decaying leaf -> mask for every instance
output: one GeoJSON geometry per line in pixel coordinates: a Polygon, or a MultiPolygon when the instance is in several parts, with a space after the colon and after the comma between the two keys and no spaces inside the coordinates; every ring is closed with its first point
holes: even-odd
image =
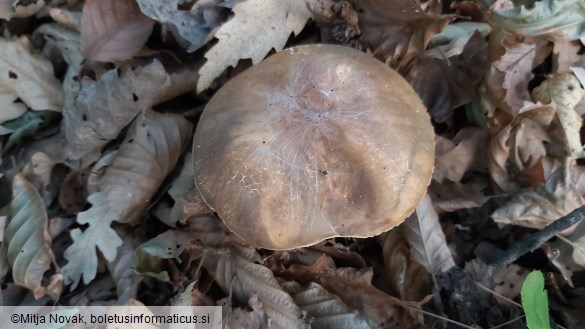
{"type": "Polygon", "coordinates": [[[585,3],[580,0],[566,0],[562,1],[554,0],[528,1],[514,1],[512,7],[509,6],[510,0],[498,0],[491,6],[490,19],[510,31],[527,36],[543,36],[553,40],[560,39],[576,40],[585,36],[585,3]]]}
{"type": "Polygon", "coordinates": [[[116,291],[118,295],[118,303],[123,304],[136,298],[138,287],[138,285],[142,279],[130,266],[133,260],[135,250],[137,246],[137,242],[132,230],[127,228],[123,230],[119,230],[118,233],[121,237],[122,241],[122,245],[117,249],[117,255],[113,261],[107,263],[108,270],[109,270],[116,285],[116,291]]]}
{"type": "Polygon", "coordinates": [[[200,78],[196,91],[200,92],[208,88],[214,80],[228,67],[235,67],[240,59],[250,58],[254,64],[259,63],[273,48],[277,51],[282,50],[291,34],[299,34],[312,14],[309,8],[316,7],[316,0],[250,0],[237,4],[233,9],[234,17],[218,29],[214,36],[220,41],[204,55],[208,59],[199,72],[200,78]]]}
{"type": "Polygon", "coordinates": [[[48,286],[44,279],[44,274],[55,262],[51,247],[51,241],[47,231],[47,225],[48,219],[44,204],[39,194],[22,175],[18,174],[13,179],[13,198],[10,205],[11,217],[5,230],[5,235],[7,251],[7,257],[12,269],[12,276],[15,283],[33,291],[35,298],[40,298],[47,294],[55,300],[60,296],[63,277],[58,273],[52,275],[48,286]]]}
{"type": "Polygon", "coordinates": [[[358,11],[359,25],[362,32],[360,39],[374,54],[394,68],[399,70],[407,64],[415,57],[425,50],[433,35],[438,34],[452,18],[447,16],[439,16],[425,13],[416,1],[408,0],[385,1],[377,0],[365,0],[361,1],[350,1],[358,11]]]}
{"type": "Polygon", "coordinates": [[[580,131],[582,124],[582,120],[578,113],[575,111],[575,107],[585,95],[585,90],[580,84],[578,79],[571,72],[566,72],[555,76],[544,81],[541,85],[534,89],[533,94],[535,100],[547,104],[552,102],[556,107],[556,113],[562,126],[564,134],[567,152],[572,157],[581,157],[583,153],[583,146],[580,140],[580,131]]]}
{"type": "MultiPolygon", "coordinates": [[[[25,36],[19,39],[12,40],[0,38],[0,64],[3,74],[0,74],[0,99],[2,108],[0,110],[0,119],[5,117],[9,111],[13,116],[18,112],[22,112],[23,108],[19,105],[13,104],[18,97],[27,107],[33,110],[48,110],[61,112],[63,106],[64,98],[61,83],[54,77],[52,64],[46,59],[33,53],[29,41],[25,36]]],[[[7,120],[4,119],[1,123],[7,120]]]]}
{"type": "Polygon", "coordinates": [[[157,0],[136,0],[141,11],[147,16],[169,27],[171,31],[179,43],[189,52],[193,52],[200,48],[208,39],[211,28],[205,21],[202,10],[198,12],[180,10],[178,7],[182,1],[176,0],[162,2],[157,0]]]}
{"type": "Polygon", "coordinates": [[[524,281],[529,272],[516,264],[512,264],[501,270],[493,276],[493,283],[495,284],[494,291],[503,296],[508,298],[513,299],[519,295],[524,281]]]}
{"type": "Polygon", "coordinates": [[[430,274],[421,264],[412,257],[412,253],[408,244],[404,236],[404,229],[400,226],[379,236],[378,240],[382,247],[382,254],[385,272],[384,279],[388,286],[388,290],[392,296],[408,301],[414,301],[421,300],[432,291],[432,283],[430,274]]]}
{"type": "Polygon", "coordinates": [[[312,325],[313,328],[334,329],[370,329],[379,328],[378,324],[357,311],[350,308],[336,296],[332,294],[318,284],[313,282],[309,283],[306,287],[301,285],[293,281],[282,283],[284,291],[288,292],[298,306],[314,318],[312,325]]]}
{"type": "Polygon", "coordinates": [[[119,61],[126,60],[138,53],[150,35],[153,27],[154,21],[142,14],[135,0],[85,0],[81,22],[81,50],[85,58],[102,61],[119,61]]]}
{"type": "Polygon", "coordinates": [[[264,312],[271,320],[271,326],[278,328],[310,328],[310,319],[296,304],[289,294],[284,292],[271,270],[262,265],[262,259],[254,248],[232,247],[224,254],[209,254],[205,256],[204,266],[212,275],[225,292],[243,305],[247,305],[254,294],[262,304],[264,312]]]}
{"type": "Polygon", "coordinates": [[[446,239],[439,222],[438,215],[433,208],[431,198],[426,194],[416,207],[416,212],[406,219],[403,226],[405,237],[411,247],[411,253],[413,258],[426,268],[429,273],[436,274],[440,274],[446,272],[455,265],[452,255],[447,245],[446,239]]]}
{"type": "Polygon", "coordinates": [[[432,180],[428,192],[432,199],[434,207],[440,212],[441,211],[452,212],[457,210],[480,207],[491,198],[485,195],[481,192],[488,184],[477,183],[475,184],[463,184],[446,180],[441,183],[432,180]]]}
{"type": "Polygon", "coordinates": [[[123,128],[127,126],[136,116],[139,112],[166,100],[171,99],[195,88],[197,77],[195,71],[199,65],[187,65],[168,73],[159,61],[155,60],[149,64],[134,70],[122,69],[121,75],[116,69],[108,71],[96,81],[83,86],[77,97],[69,99],[64,112],[64,119],[61,127],[65,135],[67,152],[70,159],[80,159],[98,150],[112,140],[118,137],[123,128]]]}
{"type": "Polygon", "coordinates": [[[408,72],[405,77],[421,98],[433,120],[437,122],[442,122],[453,115],[453,110],[458,107],[470,102],[473,98],[476,84],[483,78],[488,68],[487,43],[480,33],[472,31],[459,36],[446,45],[435,47],[428,50],[421,56],[414,59],[404,71],[408,72]],[[433,83],[442,80],[441,84],[433,83]]]}
{"type": "Polygon", "coordinates": [[[76,286],[82,276],[86,284],[95,277],[98,263],[95,247],[99,248],[106,260],[113,261],[116,256],[116,249],[122,242],[110,225],[114,220],[125,223],[137,224],[147,207],[150,199],[167,175],[174,167],[191,134],[191,125],[179,115],[169,114],[161,114],[151,111],[146,111],[135,121],[123,143],[120,147],[113,162],[100,181],[100,192],[90,195],[88,199],[93,205],[89,210],[78,214],[78,224],[90,224],[86,230],[75,229],[71,233],[74,243],[65,251],[65,257],[69,262],[63,269],[67,282],[76,286]]]}
{"type": "Polygon", "coordinates": [[[460,130],[452,140],[445,138],[438,134],[435,138],[435,167],[433,173],[433,179],[438,182],[442,182],[446,179],[458,183],[469,170],[481,171],[487,171],[484,145],[488,142],[488,131],[474,127],[467,127],[460,130]]]}
{"type": "Polygon", "coordinates": [[[294,264],[287,269],[272,269],[286,277],[292,279],[302,284],[313,282],[317,283],[331,293],[337,296],[351,308],[356,310],[375,321],[384,328],[402,328],[407,329],[416,327],[416,321],[408,315],[401,305],[407,305],[415,308],[420,307],[420,303],[412,302],[404,302],[390,296],[374,287],[371,283],[372,271],[368,269],[357,270],[353,268],[336,268],[330,258],[323,256],[314,264],[310,266],[294,264]]]}
{"type": "Polygon", "coordinates": [[[585,199],[578,191],[570,178],[570,169],[565,165],[558,169],[547,179],[546,184],[536,189],[517,193],[512,198],[505,206],[498,209],[491,216],[497,223],[518,225],[531,228],[541,229],[579,207],[585,205],[585,199]]]}

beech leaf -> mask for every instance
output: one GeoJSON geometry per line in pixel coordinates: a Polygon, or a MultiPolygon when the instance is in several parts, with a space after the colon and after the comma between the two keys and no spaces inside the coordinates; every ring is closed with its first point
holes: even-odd
{"type": "Polygon", "coordinates": [[[262,264],[261,256],[254,249],[233,246],[224,254],[212,254],[205,256],[204,265],[223,289],[245,306],[255,294],[262,304],[267,315],[271,320],[271,326],[278,328],[310,328],[309,321],[306,315],[296,304],[289,294],[284,291],[274,276],[273,272],[262,264]]]}
{"type": "Polygon", "coordinates": [[[0,68],[3,72],[0,77],[0,123],[4,122],[3,117],[8,116],[13,117],[18,113],[23,113],[23,107],[14,103],[17,97],[28,107],[33,110],[48,110],[62,112],[64,97],[61,84],[54,76],[51,62],[41,56],[33,54],[29,41],[26,37],[14,40],[0,38],[0,68]]]}
{"type": "Polygon", "coordinates": [[[403,226],[405,237],[411,247],[411,255],[432,274],[440,274],[446,272],[455,265],[450,249],[448,248],[445,236],[440,225],[438,215],[433,208],[432,202],[429,196],[425,195],[417,205],[415,214],[407,218],[403,226]]]}
{"type": "Polygon", "coordinates": [[[168,1],[152,0],[137,0],[140,9],[144,14],[152,19],[164,24],[169,27],[171,31],[179,43],[191,53],[197,50],[207,41],[211,28],[205,21],[202,12],[197,12],[181,10],[178,7],[181,1],[177,0],[168,1]]]}
{"type": "Polygon", "coordinates": [[[7,251],[7,258],[12,268],[12,276],[15,283],[31,290],[37,299],[47,294],[56,300],[59,296],[61,291],[62,278],[60,274],[53,274],[50,284],[43,286],[44,274],[55,262],[54,256],[51,249],[51,241],[47,230],[48,224],[48,219],[44,204],[39,194],[34,188],[20,173],[14,177],[12,189],[13,198],[10,205],[11,217],[5,229],[5,235],[7,251]]]}
{"type": "Polygon", "coordinates": [[[107,260],[112,262],[116,256],[116,250],[123,242],[111,227],[111,223],[115,220],[119,222],[137,224],[147,207],[150,199],[173,168],[191,136],[191,125],[179,115],[169,114],[160,114],[153,111],[146,111],[135,121],[112,163],[107,169],[99,184],[100,192],[90,195],[88,199],[93,205],[89,210],[78,214],[78,224],[90,224],[86,230],[75,229],[71,233],[74,242],[65,252],[65,257],[69,262],[63,269],[67,282],[77,286],[81,277],[85,283],[89,283],[97,274],[97,265],[96,246],[107,260]]]}
{"type": "Polygon", "coordinates": [[[135,0],[86,0],[81,20],[81,50],[85,58],[101,61],[120,61],[128,59],[138,53],[152,32],[154,21],[142,14],[135,0]]]}
{"type": "Polygon", "coordinates": [[[370,329],[379,328],[378,324],[374,321],[366,317],[356,310],[352,309],[348,306],[337,296],[329,292],[317,283],[311,282],[306,286],[302,286],[293,280],[282,284],[285,291],[290,294],[293,299],[298,306],[309,314],[314,317],[312,324],[312,328],[335,329],[370,329]]]}
{"type": "Polygon", "coordinates": [[[282,50],[291,34],[299,34],[312,14],[309,8],[317,6],[317,0],[248,0],[233,7],[234,17],[220,27],[214,36],[220,41],[205,54],[207,61],[199,71],[200,77],[196,92],[200,92],[210,87],[211,83],[228,67],[235,67],[240,59],[251,59],[254,65],[258,63],[274,48],[277,52],[282,50]]]}

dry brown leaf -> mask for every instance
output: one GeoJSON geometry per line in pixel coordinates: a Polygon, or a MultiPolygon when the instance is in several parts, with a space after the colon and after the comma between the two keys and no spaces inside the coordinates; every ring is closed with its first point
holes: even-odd
{"type": "Polygon", "coordinates": [[[435,275],[446,272],[455,265],[451,252],[447,245],[446,239],[439,221],[438,215],[433,208],[431,198],[426,194],[417,205],[415,213],[407,218],[402,226],[403,228],[405,237],[411,248],[411,256],[426,268],[428,272],[435,275]]]}
{"type": "Polygon", "coordinates": [[[122,245],[118,248],[116,257],[113,261],[107,262],[107,266],[112,278],[116,285],[116,291],[118,295],[118,303],[121,305],[137,297],[138,285],[141,281],[143,277],[138,275],[130,266],[132,263],[135,251],[138,246],[135,233],[133,230],[127,228],[118,230],[118,233],[121,237],[122,241],[122,245]]]}
{"type": "Polygon", "coordinates": [[[585,205],[585,199],[574,186],[571,180],[570,168],[565,164],[548,178],[545,185],[535,189],[514,194],[511,200],[503,207],[495,211],[491,216],[497,223],[518,225],[530,228],[541,229],[579,207],[585,205]]]}
{"type": "Polygon", "coordinates": [[[428,192],[432,199],[434,207],[439,211],[453,212],[457,210],[480,207],[491,198],[481,193],[480,191],[487,187],[488,184],[463,184],[446,180],[441,183],[432,180],[428,192]]]}
{"type": "Polygon", "coordinates": [[[519,43],[510,36],[502,42],[505,52],[499,59],[495,59],[492,64],[491,78],[487,80],[489,89],[493,92],[503,87],[505,90],[505,95],[502,100],[510,109],[510,114],[517,114],[524,106],[524,102],[530,102],[532,99],[529,93],[528,84],[532,77],[532,69],[544,59],[541,53],[548,53],[550,50],[545,42],[537,41],[533,41],[526,39],[519,43]]]}
{"type": "Polygon", "coordinates": [[[470,102],[474,96],[474,91],[477,83],[483,79],[488,67],[487,43],[480,33],[473,31],[467,34],[463,34],[446,45],[436,47],[426,51],[422,56],[415,58],[405,70],[405,77],[423,101],[434,122],[442,122],[453,115],[453,110],[458,107],[470,102]],[[442,84],[435,84],[440,80],[442,84]]]}
{"type": "Polygon", "coordinates": [[[312,17],[310,9],[317,6],[317,0],[247,0],[236,5],[233,9],[234,17],[218,29],[214,36],[220,41],[205,54],[207,61],[199,72],[201,77],[197,86],[197,91],[200,92],[208,88],[215,79],[228,67],[235,67],[240,59],[251,59],[254,65],[258,63],[274,48],[277,52],[282,50],[291,34],[298,35],[304,27],[308,19],[312,17]]]}
{"type": "Polygon", "coordinates": [[[383,60],[392,67],[399,70],[409,63],[412,59],[424,52],[432,36],[440,32],[453,17],[432,15],[424,13],[417,2],[413,0],[398,0],[394,1],[372,0],[355,1],[350,1],[358,13],[359,25],[362,32],[360,40],[379,58],[383,60]]]}
{"type": "Polygon", "coordinates": [[[95,152],[112,140],[117,138],[120,133],[136,116],[140,111],[154,106],[162,102],[178,96],[194,88],[198,77],[196,73],[199,64],[187,65],[168,73],[159,61],[155,60],[151,64],[132,70],[121,68],[122,73],[115,69],[106,72],[100,79],[83,86],[77,97],[68,97],[61,129],[65,135],[66,142],[65,146],[70,159],[80,159],[95,152]]]}
{"type": "Polygon", "coordinates": [[[259,254],[252,248],[232,247],[223,254],[207,254],[204,260],[204,266],[211,274],[226,293],[234,298],[244,305],[248,304],[251,298],[257,295],[258,300],[262,305],[263,310],[270,319],[270,325],[276,328],[289,328],[293,329],[310,328],[309,319],[296,304],[289,294],[283,291],[281,286],[275,278],[274,273],[262,265],[262,260],[259,254]]]}
{"type": "Polygon", "coordinates": [[[312,282],[305,286],[302,286],[293,280],[282,284],[284,290],[289,293],[297,305],[303,310],[315,318],[311,324],[313,328],[334,329],[374,329],[380,327],[373,320],[366,317],[359,312],[350,308],[336,296],[325,289],[316,283],[312,282]]]}
{"type": "Polygon", "coordinates": [[[140,115],[131,127],[114,160],[99,183],[100,191],[89,196],[88,200],[93,206],[77,215],[78,224],[91,224],[85,230],[75,229],[70,232],[74,243],[65,251],[65,258],[69,261],[63,270],[67,283],[72,283],[72,289],[76,287],[82,276],[84,282],[88,283],[96,277],[98,261],[95,248],[100,250],[106,260],[113,261],[117,254],[117,247],[121,245],[122,241],[110,225],[114,221],[136,224],[147,209],[150,200],[165,178],[174,167],[178,159],[191,137],[191,125],[183,117],[173,114],[162,114],[149,110],[140,115]]]}
{"type": "Polygon", "coordinates": [[[436,146],[435,167],[433,173],[433,179],[440,183],[445,179],[458,183],[469,170],[473,170],[483,172],[487,171],[485,153],[485,146],[488,141],[488,131],[475,127],[465,127],[459,131],[452,141],[439,135],[436,136],[436,146]]]}
{"type": "Polygon", "coordinates": [[[553,50],[553,66],[552,71],[556,73],[563,73],[570,72],[570,67],[574,65],[582,57],[579,55],[580,47],[579,42],[561,39],[559,40],[555,40],[553,50]]]}
{"type": "Polygon", "coordinates": [[[421,300],[432,291],[432,284],[430,274],[420,263],[413,259],[412,254],[404,235],[404,230],[400,226],[392,230],[383,234],[379,237],[379,241],[382,246],[382,255],[385,269],[384,278],[388,285],[389,292],[402,300],[415,301],[421,300]]]}
{"type": "Polygon", "coordinates": [[[69,213],[73,213],[74,214],[80,212],[85,206],[87,201],[88,192],[86,189],[86,181],[84,178],[85,173],[78,171],[72,171],[62,183],[60,187],[59,198],[59,203],[63,209],[69,213]]]}
{"type": "Polygon", "coordinates": [[[412,329],[417,327],[416,321],[412,318],[408,314],[400,305],[408,305],[412,307],[420,307],[420,303],[410,302],[404,302],[390,296],[379,290],[371,284],[372,271],[368,269],[357,270],[353,268],[335,268],[332,260],[326,256],[322,256],[313,266],[293,265],[286,269],[272,269],[288,279],[294,280],[302,284],[312,282],[319,284],[328,291],[337,296],[350,307],[373,319],[383,328],[406,329],[412,329]]]}
{"type": "MultiPolygon", "coordinates": [[[[518,115],[510,119],[506,118],[500,123],[495,124],[490,142],[487,160],[488,169],[493,180],[497,187],[504,191],[515,191],[518,187],[518,182],[510,177],[532,167],[547,153],[543,143],[550,140],[549,127],[554,117],[554,106],[548,105],[526,103],[524,107],[518,111],[518,115]]],[[[502,113],[501,118],[507,116],[502,113]]]]}
{"type": "Polygon", "coordinates": [[[582,120],[578,113],[575,111],[575,107],[585,95],[585,90],[580,84],[578,79],[571,72],[565,72],[544,81],[541,85],[534,89],[533,94],[534,99],[545,104],[551,103],[556,105],[556,112],[564,132],[564,139],[567,152],[572,158],[583,156],[583,146],[580,140],[580,131],[582,124],[582,120]]]}
{"type": "Polygon", "coordinates": [[[143,14],[134,0],[86,0],[81,20],[81,51],[85,58],[101,61],[121,61],[126,60],[138,53],[150,35],[155,22],[143,14]]]}

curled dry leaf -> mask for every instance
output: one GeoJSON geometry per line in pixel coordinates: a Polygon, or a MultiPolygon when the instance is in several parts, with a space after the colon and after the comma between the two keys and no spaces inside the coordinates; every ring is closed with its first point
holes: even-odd
{"type": "Polygon", "coordinates": [[[48,294],[51,298],[56,299],[60,296],[62,283],[62,276],[58,273],[51,276],[49,285],[43,286],[45,272],[55,263],[54,256],[51,250],[51,241],[47,231],[48,219],[44,204],[39,194],[21,174],[17,174],[14,178],[12,188],[13,197],[10,205],[11,217],[5,230],[5,235],[7,250],[7,259],[11,266],[13,279],[15,283],[31,290],[37,299],[48,294]]]}
{"type": "Polygon", "coordinates": [[[382,246],[382,254],[385,272],[384,277],[388,284],[389,292],[402,300],[415,301],[420,300],[430,293],[432,290],[431,278],[428,271],[417,261],[411,255],[411,251],[407,242],[404,236],[404,229],[400,226],[392,230],[383,234],[379,237],[379,241],[382,246]]]}
{"type": "Polygon", "coordinates": [[[421,200],[417,206],[414,214],[407,218],[403,227],[405,237],[411,248],[411,256],[426,268],[429,273],[434,274],[440,274],[446,272],[455,265],[451,252],[447,245],[446,239],[440,224],[438,215],[433,208],[431,198],[426,194],[421,200]]]}
{"type": "Polygon", "coordinates": [[[197,86],[197,91],[200,92],[208,88],[214,80],[228,67],[235,67],[240,59],[250,58],[254,64],[259,63],[268,53],[272,49],[279,51],[283,49],[291,33],[299,34],[312,14],[309,8],[317,6],[317,0],[248,0],[233,7],[234,17],[218,29],[214,36],[220,41],[205,54],[207,61],[199,72],[201,77],[197,86]]]}
{"type": "Polygon", "coordinates": [[[551,138],[548,133],[549,127],[554,117],[554,106],[528,103],[519,110],[519,114],[511,119],[504,114],[496,117],[489,148],[487,164],[490,175],[497,187],[504,191],[511,191],[517,189],[517,182],[510,179],[511,174],[515,175],[534,166],[547,153],[543,143],[551,138]]]}
{"type": "Polygon", "coordinates": [[[207,40],[211,31],[211,27],[205,21],[203,14],[203,8],[200,8],[200,11],[192,11],[180,10],[178,7],[182,1],[176,0],[162,2],[157,0],[137,0],[140,9],[144,14],[152,19],[168,26],[178,42],[189,52],[193,52],[203,46],[207,40]]]}
{"type": "Polygon", "coordinates": [[[252,297],[256,295],[270,321],[270,325],[279,328],[310,328],[309,319],[306,315],[296,304],[289,294],[284,291],[274,276],[271,270],[262,265],[262,259],[255,249],[233,246],[225,254],[207,254],[204,260],[204,267],[210,272],[217,282],[227,294],[232,296],[242,304],[247,305],[252,297]]]}
{"type": "Polygon", "coordinates": [[[3,73],[0,77],[0,119],[0,123],[24,113],[27,107],[33,110],[48,110],[62,112],[64,98],[61,83],[54,77],[52,64],[46,59],[33,53],[29,42],[26,37],[14,40],[0,38],[0,67],[3,73]],[[25,107],[14,103],[19,98],[25,105],[25,107]]]}
{"type": "Polygon", "coordinates": [[[81,51],[85,58],[101,61],[119,61],[126,60],[138,53],[152,32],[154,21],[142,14],[135,0],[86,0],[84,6],[81,21],[81,51]]]}
{"type": "Polygon", "coordinates": [[[100,181],[100,192],[90,195],[88,199],[93,205],[89,210],[78,214],[78,224],[90,224],[86,230],[75,229],[70,232],[74,242],[65,252],[65,257],[69,262],[63,269],[67,283],[72,283],[74,289],[82,276],[85,283],[89,282],[96,276],[97,266],[96,246],[107,260],[112,262],[116,256],[116,249],[123,243],[111,226],[114,220],[125,223],[137,224],[147,207],[150,199],[168,174],[174,167],[180,155],[191,136],[191,125],[182,116],[171,114],[160,114],[149,110],[141,114],[130,129],[114,160],[100,181]]]}
{"type": "Polygon", "coordinates": [[[368,318],[356,310],[352,309],[336,296],[328,291],[317,283],[311,282],[306,286],[302,286],[293,280],[282,284],[284,290],[289,293],[298,306],[314,318],[312,325],[313,328],[333,329],[370,329],[379,328],[378,324],[373,320],[368,318]]]}
{"type": "Polygon", "coordinates": [[[358,12],[359,26],[362,32],[360,40],[379,58],[383,60],[392,67],[400,70],[414,58],[424,52],[433,35],[438,34],[453,17],[439,16],[424,13],[417,2],[410,0],[387,1],[379,0],[365,0],[363,1],[350,1],[358,12]]]}
{"type": "Polygon", "coordinates": [[[572,73],[566,72],[557,75],[544,81],[541,85],[534,89],[533,93],[534,99],[545,104],[552,103],[556,106],[556,113],[563,129],[565,145],[568,153],[572,158],[583,156],[583,146],[580,139],[580,131],[582,124],[582,120],[579,114],[575,111],[575,107],[585,95],[585,90],[580,84],[578,79],[572,73]]]}

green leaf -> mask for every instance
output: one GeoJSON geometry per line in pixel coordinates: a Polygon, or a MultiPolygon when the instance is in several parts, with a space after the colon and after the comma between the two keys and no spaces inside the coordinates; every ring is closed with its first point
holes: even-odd
{"type": "Polygon", "coordinates": [[[523,284],[521,294],[522,304],[526,315],[527,325],[529,329],[550,329],[549,315],[548,310],[548,297],[546,292],[544,289],[544,278],[542,272],[538,271],[532,271],[526,278],[523,284]]]}
{"type": "Polygon", "coordinates": [[[576,40],[585,37],[585,1],[581,0],[544,0],[540,1],[528,0],[515,0],[513,8],[508,8],[501,10],[495,9],[492,13],[490,18],[496,23],[507,30],[528,36],[537,36],[542,35],[552,40],[561,39],[576,40]]]}

